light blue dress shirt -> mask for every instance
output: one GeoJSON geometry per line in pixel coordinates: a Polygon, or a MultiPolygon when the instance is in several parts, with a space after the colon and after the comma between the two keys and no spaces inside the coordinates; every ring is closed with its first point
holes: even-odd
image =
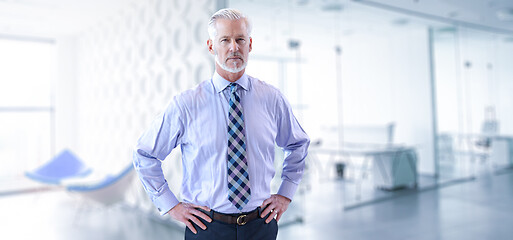
{"type": "MultiPolygon", "coordinates": [[[[224,79],[216,72],[212,78],[201,83],[197,87],[175,96],[164,112],[153,122],[151,126],[140,138],[134,152],[134,166],[147,193],[159,211],[163,215],[180,202],[170,190],[162,172],[161,163],[176,146],[181,145],[183,170],[183,178],[181,188],[182,201],[208,207],[222,213],[239,213],[228,199],[227,166],[228,117],[230,82],[224,79]]],[[[241,212],[251,211],[261,205],[264,200],[270,197],[270,183],[275,173],[274,164],[275,144],[284,149],[285,153],[282,175],[282,182],[277,194],[292,199],[302,176],[309,143],[309,138],[295,118],[290,105],[277,88],[245,74],[235,82],[240,86],[237,90],[242,104],[245,128],[248,168],[251,191],[251,199],[241,212]]]]}

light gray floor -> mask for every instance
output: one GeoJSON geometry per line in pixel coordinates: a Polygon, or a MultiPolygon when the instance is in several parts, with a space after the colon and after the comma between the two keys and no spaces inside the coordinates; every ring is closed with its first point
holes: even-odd
{"type": "MultiPolygon", "coordinates": [[[[325,181],[313,184],[305,196],[303,223],[280,227],[278,239],[443,239],[513,239],[513,174],[511,170],[497,175],[482,175],[475,180],[429,190],[399,194],[394,198],[349,210],[344,210],[343,181],[325,181]]],[[[88,204],[84,206],[82,201],[61,191],[49,191],[40,193],[3,195],[0,199],[0,239],[179,239],[183,239],[183,233],[170,226],[148,218],[139,212],[125,207],[117,207],[106,209],[99,206],[88,204]]]]}
{"type": "Polygon", "coordinates": [[[509,173],[494,176],[488,175],[482,176],[474,181],[466,182],[405,195],[389,200],[361,207],[346,211],[342,211],[343,206],[333,198],[337,184],[327,184],[317,189],[312,189],[310,201],[307,202],[304,226],[296,225],[281,229],[280,239],[466,239],[513,239],[513,173],[509,173]]]}

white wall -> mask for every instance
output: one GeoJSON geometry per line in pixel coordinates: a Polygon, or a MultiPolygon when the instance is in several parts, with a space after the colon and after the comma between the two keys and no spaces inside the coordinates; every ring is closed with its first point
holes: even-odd
{"type": "Polygon", "coordinates": [[[511,112],[513,105],[513,98],[511,94],[513,87],[511,79],[513,72],[513,43],[504,41],[504,36],[490,33],[480,32],[460,28],[450,33],[435,33],[435,65],[437,92],[438,124],[440,132],[465,133],[481,133],[481,123],[485,120],[485,108],[494,105],[501,135],[513,135],[513,116],[511,112]]]}
{"type": "Polygon", "coordinates": [[[429,64],[428,33],[427,29],[396,28],[385,34],[365,34],[352,36],[344,43],[343,66],[343,92],[342,90],[344,124],[351,125],[383,125],[393,121],[396,125],[394,142],[416,147],[419,160],[418,167],[420,172],[427,174],[434,174],[433,118],[429,64]]]}
{"type": "Polygon", "coordinates": [[[78,89],[77,74],[77,68],[76,64],[77,58],[77,51],[76,38],[72,36],[62,36],[57,38],[56,44],[57,48],[57,73],[55,87],[55,107],[55,142],[56,154],[57,154],[64,149],[69,149],[75,152],[79,150],[78,141],[78,120],[77,116],[79,111],[77,100],[78,89]]]}
{"type": "MultiPolygon", "coordinates": [[[[97,171],[115,173],[132,163],[133,148],[139,138],[158,114],[163,111],[174,95],[192,87],[203,80],[209,79],[214,72],[213,61],[206,47],[208,19],[214,11],[217,3],[213,0],[185,1],[175,0],[160,0],[142,1],[134,0],[128,2],[117,12],[97,25],[87,30],[78,36],[76,42],[77,53],[76,72],[77,85],[66,83],[67,87],[76,89],[76,95],[66,92],[66,96],[77,99],[75,103],[62,104],[67,108],[74,106],[76,115],[70,115],[67,120],[77,120],[74,124],[78,156],[97,171]]],[[[163,169],[171,189],[179,196],[182,175],[180,152],[177,148],[164,162],[163,169]]],[[[150,212],[157,212],[138,181],[134,181],[133,188],[138,200],[131,197],[129,201],[150,212]]],[[[73,73],[62,73],[71,80],[73,73]]],[[[71,41],[65,43],[64,47],[74,45],[71,41]]],[[[74,63],[64,63],[73,69],[74,63]]]]}
{"type": "Polygon", "coordinates": [[[496,46],[494,50],[495,55],[494,57],[495,61],[493,78],[496,83],[494,87],[496,106],[497,104],[497,117],[500,124],[500,132],[501,134],[513,136],[513,113],[512,115],[513,104],[513,40],[506,41],[502,40],[505,38],[497,38],[495,42],[496,46]]]}
{"type": "Polygon", "coordinates": [[[174,95],[197,84],[202,80],[210,78],[213,71],[213,63],[206,48],[207,30],[207,22],[214,9],[215,1],[206,0],[200,1],[132,1],[118,13],[79,36],[78,42],[79,52],[78,57],[79,131],[80,155],[92,163],[98,165],[125,163],[129,164],[132,159],[132,149],[138,138],[157,114],[164,109],[174,95]]]}
{"type": "Polygon", "coordinates": [[[434,65],[436,93],[437,108],[438,130],[440,133],[455,132],[463,132],[464,125],[462,114],[462,94],[464,93],[460,77],[461,68],[459,52],[457,49],[458,44],[456,34],[453,32],[444,33],[438,32],[434,32],[433,50],[435,66],[434,65]]]}
{"type": "Polygon", "coordinates": [[[421,174],[436,174],[435,170],[434,141],[434,115],[432,105],[434,101],[432,97],[432,90],[429,53],[428,29],[414,29],[416,30],[403,31],[393,37],[389,61],[393,62],[392,67],[392,72],[393,120],[396,124],[396,131],[395,142],[399,143],[403,143],[416,148],[418,156],[418,169],[421,174]],[[395,54],[395,52],[401,52],[401,54],[395,54]]]}

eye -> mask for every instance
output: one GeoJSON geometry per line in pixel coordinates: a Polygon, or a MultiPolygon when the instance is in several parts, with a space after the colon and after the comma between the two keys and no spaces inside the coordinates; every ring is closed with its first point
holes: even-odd
{"type": "Polygon", "coordinates": [[[245,39],[244,38],[241,38],[237,39],[237,42],[242,43],[246,42],[245,41],[245,39]]]}

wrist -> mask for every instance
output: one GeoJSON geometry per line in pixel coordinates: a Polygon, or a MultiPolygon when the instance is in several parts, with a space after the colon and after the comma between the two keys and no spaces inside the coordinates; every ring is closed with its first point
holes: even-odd
{"type": "Polygon", "coordinates": [[[276,195],[289,202],[290,204],[291,200],[291,199],[287,197],[280,194],[276,194],[276,195]]]}
{"type": "Polygon", "coordinates": [[[171,214],[174,210],[176,210],[178,206],[182,204],[180,201],[179,203],[172,207],[167,213],[167,214],[171,214]]]}

